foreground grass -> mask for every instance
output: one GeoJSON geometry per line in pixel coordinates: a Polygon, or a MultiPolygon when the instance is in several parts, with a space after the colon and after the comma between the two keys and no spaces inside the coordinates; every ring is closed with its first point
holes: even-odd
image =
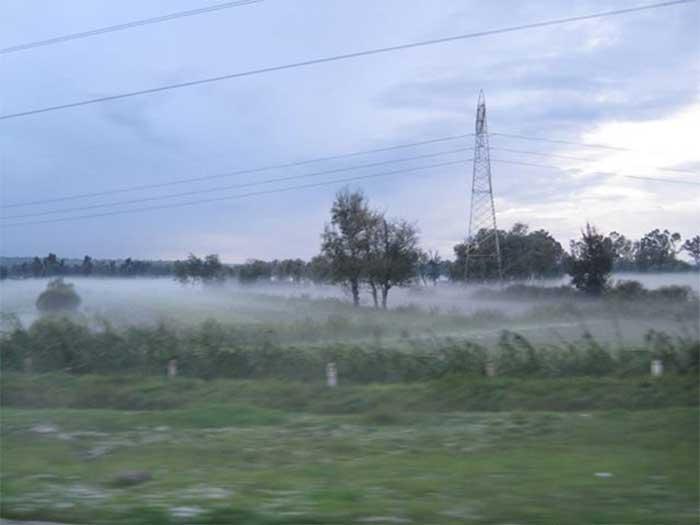
{"type": "Polygon", "coordinates": [[[2,441],[2,517],[51,520],[73,523],[212,523],[227,524],[356,523],[633,524],[697,524],[698,514],[698,443],[697,378],[671,378],[667,381],[597,379],[516,381],[452,378],[441,382],[343,387],[331,390],[318,385],[274,382],[167,380],[127,377],[9,376],[3,378],[2,441]],[[135,487],[115,486],[114,477],[125,470],[142,470],[151,473],[153,479],[135,487]],[[143,405],[152,398],[152,410],[116,410],[113,406],[143,405]]]}
{"type": "MultiPolygon", "coordinates": [[[[632,523],[636,524],[697,523],[697,414],[694,408],[632,412],[552,413],[548,412],[414,415],[399,423],[385,424],[350,417],[291,414],[276,421],[267,410],[237,425],[235,416],[224,426],[202,428],[199,421],[162,412],[129,414],[107,410],[29,410],[7,409],[3,410],[3,516],[87,523],[178,523],[178,514],[198,514],[197,523],[342,523],[355,522],[400,523],[632,523]],[[137,487],[116,487],[110,482],[118,472],[130,469],[148,470],[154,479],[137,487]]],[[[227,415],[226,408],[218,407],[219,415],[227,415]]]]}
{"type": "Polygon", "coordinates": [[[549,411],[626,409],[649,409],[683,406],[697,406],[700,393],[697,374],[669,375],[659,379],[644,377],[586,377],[557,379],[491,378],[456,375],[433,381],[360,385],[343,385],[341,380],[341,388],[329,389],[319,382],[292,382],[277,380],[204,380],[192,378],[178,378],[171,380],[161,377],[51,374],[35,375],[5,373],[0,384],[0,396],[5,407],[32,408],[103,408],[133,410],[189,409],[201,410],[202,406],[223,405],[252,406],[283,411],[300,411],[318,414],[350,414],[385,413],[395,417],[406,412],[483,411],[503,411],[526,410],[549,411]]]}

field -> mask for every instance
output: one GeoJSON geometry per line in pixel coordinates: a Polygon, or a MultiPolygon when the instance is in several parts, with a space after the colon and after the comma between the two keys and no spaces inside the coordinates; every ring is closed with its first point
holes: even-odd
{"type": "MultiPolygon", "coordinates": [[[[697,524],[698,490],[697,382],[694,377],[654,382],[646,379],[501,381],[473,380],[466,388],[463,382],[354,386],[330,390],[318,384],[85,377],[49,376],[34,379],[15,375],[5,379],[4,389],[24,392],[35,386],[56,403],[81,406],[77,399],[88,395],[91,405],[114,406],[140,396],[171,403],[169,410],[129,411],[102,408],[4,409],[2,416],[3,448],[3,515],[8,518],[53,520],[75,523],[565,523],[697,524]],[[134,487],[120,481],[120,472],[147,471],[153,478],[134,487]],[[482,397],[502,400],[496,411],[474,411],[479,390],[482,397]],[[633,399],[638,409],[610,409],[633,399]],[[561,410],[542,410],[548,403],[561,410]]],[[[24,405],[43,405],[47,402],[27,392],[24,405]]]]}
{"type": "Polygon", "coordinates": [[[5,520],[69,523],[240,524],[426,523],[525,524],[694,524],[698,522],[699,381],[698,300],[652,295],[645,299],[573,300],[569,293],[526,289],[474,293],[467,300],[454,289],[402,291],[393,310],[354,309],[329,291],[284,293],[274,290],[177,288],[165,282],[126,283],[77,281],[83,300],[81,312],[69,317],[32,318],[32,293],[12,288],[3,305],[1,446],[2,464],[0,516],[5,520]],[[331,361],[338,365],[339,386],[326,386],[325,365],[331,361]],[[665,365],[661,378],[649,375],[653,359],[665,365]],[[179,375],[165,378],[166,364],[176,358],[179,375]]]}

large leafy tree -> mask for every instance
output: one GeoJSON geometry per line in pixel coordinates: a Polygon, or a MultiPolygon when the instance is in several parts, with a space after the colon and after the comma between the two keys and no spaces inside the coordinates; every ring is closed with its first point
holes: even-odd
{"type": "Polygon", "coordinates": [[[347,190],[341,190],[337,195],[331,209],[331,223],[327,224],[322,235],[322,244],[321,249],[323,257],[328,261],[331,280],[340,283],[349,289],[355,306],[359,306],[360,285],[368,275],[367,263],[370,253],[372,236],[379,219],[370,209],[366,198],[361,191],[351,192],[347,190]]]}
{"type": "MultiPolygon", "coordinates": [[[[545,230],[529,231],[528,225],[517,223],[508,231],[498,230],[504,277],[511,279],[520,279],[556,276],[562,274],[565,252],[561,245],[545,230]]],[[[490,230],[480,230],[469,243],[470,259],[470,279],[485,280],[498,278],[498,269],[495,258],[491,255],[495,253],[495,237],[490,230]]],[[[460,243],[454,247],[456,259],[451,269],[451,277],[456,280],[464,279],[467,243],[460,243]]]]}
{"type": "Polygon", "coordinates": [[[668,230],[663,230],[655,229],[642,237],[639,241],[635,256],[638,269],[643,271],[654,270],[661,270],[670,269],[676,261],[676,255],[679,250],[678,246],[681,240],[680,233],[672,233],[668,230]]]}
{"type": "Polygon", "coordinates": [[[611,240],[613,250],[614,264],[614,268],[621,270],[629,270],[636,269],[636,255],[639,243],[626,238],[623,234],[613,231],[608,236],[611,240]]]}
{"type": "Polygon", "coordinates": [[[418,237],[416,228],[405,221],[399,220],[389,221],[382,216],[377,215],[377,220],[372,222],[373,226],[371,234],[370,251],[368,261],[367,280],[370,286],[375,307],[378,307],[378,292],[381,293],[381,305],[386,310],[389,291],[394,287],[404,285],[412,281],[416,275],[416,270],[420,254],[418,247],[418,237]]]}
{"type": "Polygon", "coordinates": [[[607,287],[610,274],[612,270],[614,255],[613,243],[611,239],[598,233],[593,226],[587,223],[580,240],[571,242],[571,254],[568,271],[572,278],[572,282],[575,287],[591,295],[601,295],[607,287]]]}
{"type": "Polygon", "coordinates": [[[688,253],[695,263],[696,267],[700,267],[700,235],[696,235],[695,237],[686,240],[681,248],[688,253]]]}

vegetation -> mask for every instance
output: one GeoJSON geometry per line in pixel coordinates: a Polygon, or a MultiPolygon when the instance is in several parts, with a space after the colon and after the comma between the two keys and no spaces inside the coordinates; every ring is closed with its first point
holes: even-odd
{"type": "Polygon", "coordinates": [[[611,239],[598,233],[593,226],[587,224],[580,240],[571,243],[571,255],[568,265],[568,272],[571,276],[573,285],[578,289],[592,295],[601,295],[608,287],[610,274],[612,270],[614,254],[611,239]]]}
{"type": "MultiPolygon", "coordinates": [[[[129,277],[146,276],[171,276],[183,282],[218,282],[225,279],[235,279],[243,284],[274,281],[295,283],[308,282],[323,283],[336,282],[347,285],[352,292],[353,284],[345,277],[354,270],[356,275],[358,299],[364,283],[379,307],[382,287],[377,284],[377,277],[370,278],[369,259],[361,259],[373,253],[373,273],[378,268],[395,268],[399,280],[388,288],[410,282],[435,283],[442,278],[458,281],[464,280],[465,242],[454,246],[455,261],[442,259],[436,251],[418,249],[416,227],[399,220],[387,221],[386,237],[401,242],[400,264],[382,262],[380,242],[384,215],[369,208],[366,198],[359,193],[360,200],[354,214],[339,215],[338,199],[332,211],[331,223],[323,235],[322,253],[307,262],[300,259],[288,259],[268,261],[253,259],[241,264],[225,265],[213,253],[202,258],[194,255],[183,261],[145,261],[128,258],[123,260],[96,260],[86,255],[83,260],[67,261],[51,253],[42,259],[0,258],[0,279],[15,278],[71,276],[129,277]],[[358,223],[354,247],[347,243],[345,250],[359,250],[356,254],[346,253],[341,262],[337,234],[352,235],[352,221],[366,221],[365,230],[358,223]],[[352,270],[353,264],[363,269],[352,270]]],[[[612,270],[648,272],[687,271],[700,268],[700,235],[681,243],[681,234],[667,230],[653,229],[636,242],[617,232],[611,232],[606,238],[613,255],[612,270]],[[693,266],[677,258],[683,251],[695,262],[693,266]]],[[[530,231],[526,224],[516,223],[509,231],[498,231],[504,267],[504,277],[509,280],[555,277],[563,275],[569,266],[569,257],[558,242],[545,230],[530,231]]],[[[493,279],[498,275],[492,261],[484,257],[474,257],[471,275],[478,281],[493,279]]],[[[473,255],[492,254],[494,239],[486,230],[477,233],[469,248],[473,255]]],[[[346,206],[350,206],[350,193],[346,192],[346,206]]]]}
{"type": "Polygon", "coordinates": [[[694,262],[695,266],[700,269],[700,234],[691,239],[687,239],[683,244],[682,249],[687,252],[694,262]]]}
{"type": "Polygon", "coordinates": [[[387,298],[391,287],[407,285],[415,279],[420,255],[416,229],[404,221],[388,221],[382,213],[370,209],[366,197],[360,192],[351,192],[344,190],[337,195],[331,210],[331,223],[326,226],[322,238],[322,256],[328,261],[331,279],[349,288],[354,306],[359,306],[359,296],[361,287],[366,284],[370,289],[375,307],[379,306],[379,293],[381,293],[381,303],[383,308],[387,309],[387,298]]]}
{"type": "MultiPolygon", "coordinates": [[[[141,410],[180,410],[192,413],[202,406],[219,407],[226,404],[232,405],[240,414],[229,414],[217,421],[214,414],[204,426],[227,426],[235,416],[240,421],[247,417],[252,406],[275,412],[265,412],[265,417],[275,423],[284,420],[282,412],[289,411],[319,414],[354,415],[388,413],[399,419],[410,418],[410,414],[463,411],[478,412],[511,411],[571,411],[623,409],[640,410],[687,406],[697,406],[699,390],[698,379],[691,374],[670,374],[660,378],[651,378],[647,370],[645,374],[624,376],[530,377],[525,375],[485,377],[454,374],[426,381],[361,384],[344,382],[341,375],[339,388],[328,388],[323,381],[295,381],[276,379],[214,379],[116,374],[90,374],[78,375],[61,372],[34,374],[6,372],[0,387],[4,407],[141,410]]],[[[172,417],[185,417],[184,413],[172,417]]]]}
{"type": "Polygon", "coordinates": [[[75,374],[120,372],[162,376],[169,360],[177,357],[179,373],[186,376],[206,378],[273,378],[303,381],[322,381],[326,363],[335,361],[341,381],[356,383],[414,381],[440,378],[450,375],[484,376],[488,365],[493,365],[500,377],[558,377],[647,375],[652,359],[662,359],[670,373],[688,374],[697,373],[700,345],[696,338],[650,332],[644,345],[623,349],[615,349],[599,343],[589,336],[571,343],[534,345],[520,335],[505,331],[494,348],[448,337],[425,340],[407,340],[400,344],[388,345],[377,342],[298,344],[283,344],[267,333],[246,332],[210,320],[197,327],[175,329],[166,325],[135,327],[117,330],[106,324],[96,331],[67,318],[47,318],[35,322],[29,329],[17,328],[3,337],[2,362],[5,370],[22,370],[24,359],[31,357],[35,371],[46,372],[64,370],[75,374]]]}
{"type": "Polygon", "coordinates": [[[318,384],[265,381],[210,381],[120,376],[7,375],[2,382],[4,407],[0,427],[3,446],[2,518],[76,523],[136,524],[227,523],[257,524],[432,523],[561,523],[587,525],[591,523],[692,524],[697,522],[698,484],[697,384],[688,378],[535,380],[490,378],[472,382],[453,377],[426,383],[327,387],[318,384]],[[114,479],[136,468],[150,476],[137,486],[115,486],[114,479]]]}
{"type": "Polygon", "coordinates": [[[175,278],[183,283],[192,282],[201,282],[205,283],[220,282],[225,278],[224,268],[216,254],[206,256],[203,260],[191,253],[186,261],[176,261],[174,264],[174,270],[175,278]]]}
{"type": "MultiPolygon", "coordinates": [[[[699,298],[690,287],[675,285],[661,286],[654,289],[647,289],[639,281],[629,280],[621,280],[607,286],[601,294],[603,300],[636,301],[641,300],[648,304],[656,303],[660,305],[667,303],[672,303],[677,306],[691,303],[697,308],[699,298]]],[[[512,284],[501,289],[487,288],[478,289],[476,296],[480,298],[499,299],[537,300],[568,300],[581,299],[582,291],[570,286],[543,286],[520,284],[512,284]]]]}
{"type": "MultiPolygon", "coordinates": [[[[507,279],[542,278],[562,275],[565,252],[559,243],[545,230],[530,232],[526,224],[516,223],[510,231],[498,231],[501,255],[504,262],[503,275],[507,279]]],[[[460,243],[454,247],[456,259],[450,270],[450,278],[457,281],[464,279],[467,248],[470,254],[470,279],[480,281],[498,279],[498,273],[492,257],[486,256],[495,253],[495,239],[488,230],[480,230],[470,244],[460,243]]]]}
{"type": "Polygon", "coordinates": [[[49,282],[45,291],[40,294],[36,302],[37,309],[43,313],[51,313],[76,310],[81,302],[80,296],[75,292],[73,284],[65,283],[62,278],[58,278],[49,282]]]}

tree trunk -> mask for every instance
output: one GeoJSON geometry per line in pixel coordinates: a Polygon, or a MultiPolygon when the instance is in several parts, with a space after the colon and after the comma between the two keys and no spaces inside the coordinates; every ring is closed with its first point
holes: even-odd
{"type": "Polygon", "coordinates": [[[383,286],[381,292],[382,290],[382,305],[383,309],[387,310],[387,300],[390,287],[388,286],[383,286]]]}
{"type": "Polygon", "coordinates": [[[377,287],[375,283],[372,281],[369,282],[370,285],[372,297],[373,298],[374,308],[379,309],[378,292],[377,287]]]}
{"type": "Polygon", "coordinates": [[[351,292],[353,300],[353,305],[356,307],[360,306],[359,305],[359,284],[357,280],[353,278],[350,282],[351,292]]]}

